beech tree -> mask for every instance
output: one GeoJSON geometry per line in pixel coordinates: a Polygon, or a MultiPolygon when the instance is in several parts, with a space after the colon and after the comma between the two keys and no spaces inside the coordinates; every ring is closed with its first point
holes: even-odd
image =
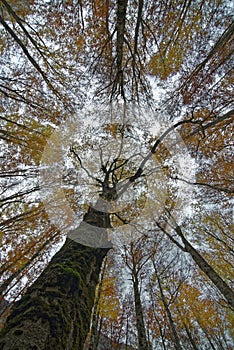
{"type": "Polygon", "coordinates": [[[139,275],[142,271],[142,269],[146,263],[147,263],[151,256],[149,252],[143,253],[141,248],[144,244],[144,240],[140,239],[141,240],[135,242],[135,244],[131,243],[128,251],[125,246],[125,254],[124,258],[126,265],[130,271],[132,280],[134,295],[134,301],[136,317],[136,324],[138,336],[138,349],[149,349],[152,347],[149,343],[147,338],[145,324],[141,299],[141,291],[140,284],[139,275]]]}
{"type": "MultiPolygon", "coordinates": [[[[232,155],[233,99],[231,74],[234,24],[229,1],[140,1],[121,0],[113,1],[37,0],[27,1],[1,0],[0,21],[1,25],[0,52],[2,65],[0,76],[1,112],[0,121],[1,171],[0,175],[1,211],[0,234],[2,257],[0,289],[4,327],[1,332],[0,344],[2,349],[82,349],[90,329],[91,315],[95,313],[95,290],[98,283],[103,261],[111,249],[115,257],[115,267],[108,270],[109,280],[118,283],[113,271],[121,270],[127,276],[126,267],[120,266],[118,255],[123,253],[123,246],[130,247],[131,263],[126,254],[125,261],[131,272],[136,315],[134,324],[134,313],[127,307],[124,294],[118,317],[112,322],[122,330],[117,343],[147,349],[151,343],[156,347],[184,349],[187,345],[195,349],[203,346],[201,331],[212,349],[230,348],[232,314],[234,303],[232,264],[233,246],[231,211],[233,191],[232,155]],[[190,280],[181,282],[175,272],[171,272],[170,261],[174,261],[183,276],[186,272],[185,261],[191,268],[190,280]],[[194,306],[201,307],[200,298],[209,311],[200,318],[194,306]],[[165,270],[173,274],[174,280],[167,277],[158,267],[161,260],[165,266],[165,270]],[[166,259],[160,258],[159,236],[166,259]],[[148,278],[140,276],[143,266],[147,270],[148,278]],[[215,329],[215,322],[222,324],[222,330],[215,329]],[[144,293],[139,290],[139,283],[145,286],[144,293]],[[171,250],[171,256],[165,253],[167,245],[171,250]],[[171,292],[177,282],[176,294],[171,292]]],[[[98,311],[104,316],[106,305],[103,298],[98,311]]],[[[105,334],[111,334],[106,324],[105,334]]]]}

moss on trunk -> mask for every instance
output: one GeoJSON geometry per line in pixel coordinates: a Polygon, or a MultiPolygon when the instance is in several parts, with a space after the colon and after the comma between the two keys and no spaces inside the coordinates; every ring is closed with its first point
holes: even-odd
{"type": "MultiPolygon", "coordinates": [[[[13,310],[7,321],[5,326],[1,333],[0,342],[0,350],[6,350],[78,350],[82,350],[89,328],[92,308],[94,303],[95,289],[98,282],[99,275],[102,262],[109,249],[91,248],[80,244],[68,238],[59,252],[54,257],[40,276],[21,299],[13,308],[13,310]]],[[[95,225],[92,230],[96,230],[95,225]]],[[[90,215],[94,214],[90,211],[90,215]]]]}

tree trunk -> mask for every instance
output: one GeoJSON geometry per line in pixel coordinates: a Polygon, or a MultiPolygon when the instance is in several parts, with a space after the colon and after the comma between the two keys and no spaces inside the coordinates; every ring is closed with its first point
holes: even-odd
{"type": "Polygon", "coordinates": [[[105,260],[101,274],[96,297],[92,312],[92,322],[90,334],[90,340],[88,348],[88,350],[96,350],[98,346],[99,334],[101,330],[99,329],[98,331],[98,327],[99,313],[98,306],[100,299],[103,282],[103,280],[106,268],[106,260],[105,260]]]}
{"type": "Polygon", "coordinates": [[[184,319],[183,320],[183,316],[180,311],[178,307],[176,308],[181,320],[187,335],[191,344],[191,345],[194,350],[199,350],[197,346],[189,329],[189,328],[186,323],[184,319]]]}
{"type": "MultiPolygon", "coordinates": [[[[81,244],[72,239],[68,238],[59,252],[54,256],[44,271],[19,302],[17,302],[1,333],[0,342],[0,350],[75,350],[82,349],[89,329],[92,309],[94,302],[96,285],[97,285],[102,262],[107,253],[110,248],[92,248],[81,244]]],[[[90,207],[88,213],[84,216],[84,220],[78,228],[74,231],[78,241],[79,229],[83,238],[86,226],[89,235],[91,231],[100,233],[99,228],[105,228],[110,227],[109,216],[107,213],[100,212],[90,207]]]]}
{"type": "Polygon", "coordinates": [[[128,342],[129,332],[129,323],[128,316],[127,314],[126,326],[126,330],[125,335],[126,333],[125,344],[125,350],[127,350],[128,346],[128,342]]]}
{"type": "Polygon", "coordinates": [[[154,264],[155,271],[158,283],[162,301],[168,318],[172,335],[172,337],[174,344],[176,350],[182,350],[182,346],[181,348],[179,337],[176,330],[174,322],[172,318],[171,312],[166,300],[162,287],[161,282],[156,269],[156,265],[154,264]]]}
{"type": "Polygon", "coordinates": [[[163,332],[160,322],[156,314],[156,313],[155,309],[156,311],[154,300],[154,298],[152,285],[151,283],[149,284],[150,288],[150,293],[152,304],[153,313],[155,321],[156,321],[159,328],[160,335],[162,343],[163,349],[164,350],[166,350],[165,340],[164,337],[165,339],[163,332]]]}
{"type": "Polygon", "coordinates": [[[189,242],[185,237],[182,232],[181,228],[177,225],[176,230],[176,231],[181,238],[183,242],[185,247],[184,251],[188,252],[189,253],[200,268],[216,286],[227,301],[233,310],[234,310],[234,292],[227,284],[217,273],[209,264],[200,254],[189,242]]]}
{"type": "Polygon", "coordinates": [[[116,58],[117,72],[116,76],[112,90],[112,96],[116,91],[118,87],[118,94],[119,92],[125,101],[124,89],[123,72],[123,58],[124,38],[126,17],[126,15],[128,0],[118,0],[117,3],[117,12],[116,29],[117,33],[116,50],[116,58]]]}
{"type": "Polygon", "coordinates": [[[126,13],[128,0],[118,0],[117,3],[117,21],[116,25],[117,31],[117,45],[116,49],[117,55],[117,66],[118,72],[121,72],[122,70],[123,50],[124,40],[125,25],[126,17],[126,13]]]}
{"type": "Polygon", "coordinates": [[[138,350],[148,350],[148,345],[145,328],[143,314],[142,306],[140,296],[139,285],[137,273],[133,270],[133,277],[134,297],[135,306],[136,318],[136,322],[138,337],[138,350]]]}

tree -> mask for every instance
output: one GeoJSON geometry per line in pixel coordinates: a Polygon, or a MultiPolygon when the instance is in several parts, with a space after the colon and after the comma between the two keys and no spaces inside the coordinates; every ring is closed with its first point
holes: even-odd
{"type": "Polygon", "coordinates": [[[124,258],[126,265],[130,271],[133,286],[134,296],[134,301],[136,317],[136,324],[138,336],[138,349],[141,350],[146,349],[150,349],[150,345],[147,338],[144,318],[143,313],[143,309],[141,299],[140,277],[140,273],[141,273],[144,266],[148,261],[153,253],[143,252],[141,248],[145,243],[145,239],[140,239],[134,243],[136,244],[131,243],[129,249],[125,246],[125,251],[124,258]]]}
{"type": "MultiPolygon", "coordinates": [[[[25,295],[15,306],[6,326],[3,331],[3,337],[1,341],[2,348],[11,349],[15,348],[30,349],[37,346],[39,336],[42,348],[52,349],[56,346],[62,349],[65,347],[82,347],[87,335],[94,297],[96,284],[97,284],[102,261],[109,249],[96,249],[82,246],[68,238],[63,247],[54,257],[50,263],[37,280],[29,289],[25,295]],[[79,318],[81,323],[76,323],[79,318]]],[[[90,210],[84,220],[86,222],[95,218],[94,210],[90,210]]],[[[103,225],[102,218],[96,216],[99,221],[96,225],[103,225]]]]}
{"type": "MultiPolygon", "coordinates": [[[[79,2],[71,0],[45,2],[41,1],[20,2],[1,0],[1,28],[0,53],[4,68],[0,73],[1,113],[1,198],[2,221],[0,227],[0,238],[3,249],[2,283],[1,292],[4,298],[16,299],[25,294],[12,308],[12,312],[2,333],[2,349],[33,348],[33,342],[41,349],[82,347],[89,329],[90,318],[102,262],[111,246],[108,236],[114,227],[127,239],[155,233],[154,240],[159,231],[155,225],[183,252],[191,255],[194,261],[208,277],[205,284],[210,287],[209,278],[219,290],[213,289],[214,300],[233,307],[232,276],[227,263],[233,251],[231,235],[225,231],[230,229],[230,206],[233,193],[231,159],[232,96],[230,71],[233,39],[233,23],[228,1],[158,1],[151,3],[143,1],[92,1],[79,2]],[[52,183],[48,181],[39,186],[38,171],[54,164],[41,161],[49,140],[69,117],[79,124],[87,118],[87,99],[93,99],[95,108],[103,102],[119,103],[117,117],[113,122],[111,112],[99,114],[99,130],[93,125],[85,129],[86,135],[68,145],[62,166],[72,166],[64,174],[56,198],[49,198],[52,183]],[[69,219],[63,225],[62,216],[70,217],[68,212],[60,211],[65,199],[78,214],[79,220],[71,227],[69,219]],[[182,173],[182,143],[185,143],[191,154],[190,164],[194,171],[194,177],[189,176],[190,169],[182,173]],[[48,201],[58,213],[56,223],[52,223],[48,208],[48,201]],[[157,129],[158,134],[152,133],[154,118],[165,127],[157,129]],[[62,248],[49,263],[55,246],[66,241],[62,248]],[[77,189],[77,173],[81,174],[85,187],[77,189]],[[87,237],[95,237],[90,248],[84,245],[87,237]],[[145,107],[158,112],[141,116],[145,107]],[[194,211],[193,217],[185,218],[187,208],[194,211]],[[129,102],[137,104],[137,112],[128,106],[129,102]],[[216,220],[212,223],[219,229],[214,231],[211,222],[215,212],[216,220]],[[98,155],[94,160],[90,155],[94,148],[98,155]],[[44,335],[38,345],[38,331],[44,335]],[[13,343],[16,338],[21,340],[21,345],[13,343]],[[76,114],[78,110],[82,113],[77,121],[76,114]],[[160,118],[166,115],[167,125],[160,118]],[[217,258],[213,262],[212,251],[217,258]],[[193,204],[189,199],[192,192],[193,204]],[[33,312],[35,324],[31,321],[33,312]]],[[[160,315],[156,315],[163,346],[167,346],[160,315]]],[[[137,271],[133,274],[135,298],[140,303],[137,271]]],[[[193,330],[181,316],[188,338],[193,330]]],[[[147,329],[139,334],[139,343],[145,343],[147,329]]],[[[165,291],[161,287],[161,295],[169,317],[165,291]]],[[[216,344],[207,332],[207,337],[214,348],[216,344]]],[[[141,309],[139,320],[146,318],[141,309]]],[[[180,337],[185,335],[176,328],[180,337]]],[[[159,275],[158,285],[163,285],[159,275]]],[[[143,257],[147,252],[142,248],[143,257]]]]}

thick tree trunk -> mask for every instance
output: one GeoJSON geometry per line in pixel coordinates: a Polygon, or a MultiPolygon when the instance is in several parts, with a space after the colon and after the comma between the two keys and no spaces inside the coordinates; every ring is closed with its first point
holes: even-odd
{"type": "MultiPolygon", "coordinates": [[[[54,256],[49,264],[33,285],[29,288],[27,292],[13,308],[13,310],[7,321],[5,326],[1,333],[0,342],[0,350],[6,350],[82,350],[89,329],[92,309],[94,302],[96,285],[97,285],[102,262],[107,253],[110,248],[92,248],[84,246],[72,239],[68,238],[59,252],[54,256]]],[[[80,225],[82,238],[85,232],[84,229],[86,224],[90,233],[93,230],[99,233],[98,228],[109,227],[109,218],[108,214],[99,212],[91,207],[84,218],[84,222],[80,225]],[[92,225],[87,225],[88,221],[92,225]]],[[[75,230],[77,238],[79,232],[79,228],[75,230]]]]}

